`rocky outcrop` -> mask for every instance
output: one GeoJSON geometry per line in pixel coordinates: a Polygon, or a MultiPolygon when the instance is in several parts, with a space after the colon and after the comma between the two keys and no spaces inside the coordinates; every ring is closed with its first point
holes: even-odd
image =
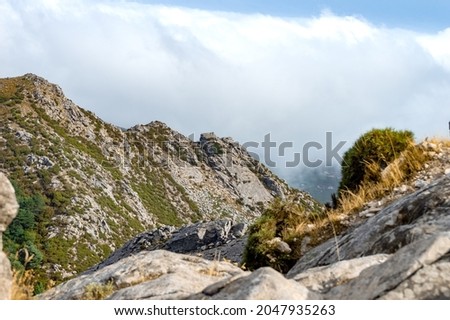
{"type": "Polygon", "coordinates": [[[18,206],[15,196],[14,190],[11,184],[5,175],[0,172],[0,299],[9,299],[11,295],[12,276],[10,262],[2,250],[2,234],[17,214],[18,206]]]}
{"type": "Polygon", "coordinates": [[[90,274],[80,276],[50,290],[39,296],[38,299],[84,299],[89,298],[92,291],[104,292],[101,298],[108,299],[182,299],[202,290],[209,285],[227,278],[233,277],[243,273],[241,269],[227,262],[211,261],[196,257],[173,253],[161,250],[142,252],[119,261],[90,274]]]}
{"type": "Polygon", "coordinates": [[[341,261],[327,266],[318,267],[309,269],[301,273],[291,276],[291,278],[314,292],[322,293],[327,293],[330,289],[347,282],[352,279],[356,278],[360,275],[362,271],[372,266],[380,264],[388,259],[389,255],[380,254],[371,256],[341,261]]]}
{"type": "Polygon", "coordinates": [[[179,253],[186,253],[198,256],[203,257],[209,260],[216,260],[225,259],[236,263],[240,262],[245,245],[245,232],[247,228],[247,224],[243,223],[234,223],[228,219],[208,222],[200,222],[177,229],[173,227],[167,226],[143,233],[133,238],[104,261],[90,269],[85,273],[90,273],[97,270],[114,263],[122,259],[138,253],[142,251],[150,251],[162,249],[172,252],[179,253]]]}
{"type": "Polygon", "coordinates": [[[423,239],[450,230],[450,176],[446,175],[421,189],[398,200],[387,206],[362,224],[338,237],[331,239],[306,253],[288,273],[288,277],[292,277],[311,268],[330,264],[363,256],[367,256],[381,253],[388,254],[394,253],[399,249],[417,240],[423,239]]]}

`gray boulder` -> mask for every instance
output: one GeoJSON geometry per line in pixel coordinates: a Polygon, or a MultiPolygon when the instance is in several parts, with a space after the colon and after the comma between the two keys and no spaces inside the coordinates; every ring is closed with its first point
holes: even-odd
{"type": "Polygon", "coordinates": [[[2,234],[17,214],[18,205],[13,187],[5,175],[0,172],[0,299],[9,299],[11,295],[12,275],[10,263],[7,257],[2,250],[2,234]]]}
{"type": "Polygon", "coordinates": [[[204,289],[201,293],[190,296],[188,299],[199,300],[267,300],[317,300],[322,299],[320,295],[309,290],[305,287],[292,280],[288,280],[280,273],[269,267],[265,267],[257,270],[250,274],[243,274],[214,284],[204,289]]]}
{"type": "Polygon", "coordinates": [[[375,299],[383,297],[385,299],[400,298],[409,299],[434,299],[439,298],[450,299],[450,277],[448,272],[450,259],[448,255],[450,251],[450,232],[444,232],[434,236],[414,242],[402,248],[383,263],[377,264],[362,271],[358,277],[332,289],[324,297],[328,299],[375,299]],[[421,287],[416,291],[412,290],[421,287]]]}
{"type": "Polygon", "coordinates": [[[187,253],[196,251],[209,246],[217,246],[227,241],[232,226],[232,222],[228,220],[221,220],[205,223],[199,223],[185,227],[177,231],[165,244],[165,248],[170,251],[180,253],[187,253]]]}
{"type": "Polygon", "coordinates": [[[347,282],[352,279],[357,278],[363,270],[373,266],[378,265],[386,261],[390,255],[382,254],[377,255],[341,261],[328,266],[312,268],[302,273],[291,276],[291,278],[311,290],[322,293],[325,293],[334,287],[347,282]]]}
{"type": "Polygon", "coordinates": [[[147,252],[145,251],[126,258],[89,274],[85,274],[64,283],[38,296],[37,299],[86,299],[90,298],[105,299],[181,299],[200,291],[207,286],[224,279],[243,273],[241,269],[227,262],[210,261],[196,257],[183,255],[161,250],[147,252]]]}

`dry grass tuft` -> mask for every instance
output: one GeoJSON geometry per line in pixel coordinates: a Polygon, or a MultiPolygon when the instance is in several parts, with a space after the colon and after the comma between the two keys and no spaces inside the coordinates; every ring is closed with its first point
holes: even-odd
{"type": "Polygon", "coordinates": [[[28,300],[33,299],[35,278],[32,270],[20,271],[15,270],[13,273],[13,279],[11,297],[12,300],[28,300]]]}
{"type": "Polygon", "coordinates": [[[368,166],[373,175],[378,176],[378,182],[370,182],[364,181],[356,192],[347,191],[343,191],[339,199],[339,206],[336,213],[342,213],[349,214],[362,208],[364,204],[382,197],[391,192],[402,184],[423,168],[423,166],[429,159],[428,155],[421,145],[410,145],[402,154],[387,167],[382,170],[377,163],[369,163],[368,166]]]}
{"type": "Polygon", "coordinates": [[[84,300],[102,300],[106,298],[111,295],[114,291],[114,286],[112,282],[109,282],[104,284],[98,283],[93,283],[86,286],[82,298],[84,300]]]}

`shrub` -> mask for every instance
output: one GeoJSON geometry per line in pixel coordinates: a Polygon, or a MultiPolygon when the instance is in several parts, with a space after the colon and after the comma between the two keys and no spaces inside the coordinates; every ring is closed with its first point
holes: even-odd
{"type": "Polygon", "coordinates": [[[265,266],[269,266],[281,272],[287,272],[294,265],[301,255],[301,239],[309,233],[305,231],[305,227],[323,218],[323,208],[318,205],[311,210],[309,206],[300,201],[291,199],[284,201],[276,199],[255,223],[249,228],[249,236],[242,261],[246,268],[253,269],[265,266]],[[274,241],[275,237],[288,244],[291,250],[282,252],[277,245],[278,241],[274,241]]]}
{"type": "Polygon", "coordinates": [[[342,166],[342,179],[339,188],[339,196],[344,190],[353,191],[357,191],[363,182],[376,182],[380,179],[381,171],[385,168],[405,150],[409,146],[413,143],[414,137],[412,131],[397,131],[390,128],[384,129],[374,129],[362,135],[344,155],[342,166]]]}

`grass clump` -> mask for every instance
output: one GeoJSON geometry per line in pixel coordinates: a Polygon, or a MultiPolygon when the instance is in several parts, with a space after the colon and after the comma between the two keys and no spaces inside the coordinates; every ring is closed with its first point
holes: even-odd
{"type": "Polygon", "coordinates": [[[317,221],[323,219],[324,210],[319,207],[315,210],[308,210],[306,206],[300,201],[292,199],[285,201],[277,199],[263,213],[261,217],[250,227],[249,233],[249,237],[244,254],[243,263],[247,269],[255,269],[265,266],[270,266],[281,272],[287,272],[294,265],[301,255],[301,243],[303,238],[313,230],[305,231],[317,221]],[[280,250],[279,241],[285,242],[291,248],[287,250],[280,250]]]}
{"type": "Polygon", "coordinates": [[[13,279],[11,291],[11,300],[28,300],[32,299],[35,292],[35,276],[33,270],[13,270],[13,279]]]}
{"type": "Polygon", "coordinates": [[[112,282],[108,282],[104,284],[98,283],[92,283],[86,286],[82,297],[83,300],[102,300],[106,298],[111,295],[114,291],[114,285],[112,282]]]}

